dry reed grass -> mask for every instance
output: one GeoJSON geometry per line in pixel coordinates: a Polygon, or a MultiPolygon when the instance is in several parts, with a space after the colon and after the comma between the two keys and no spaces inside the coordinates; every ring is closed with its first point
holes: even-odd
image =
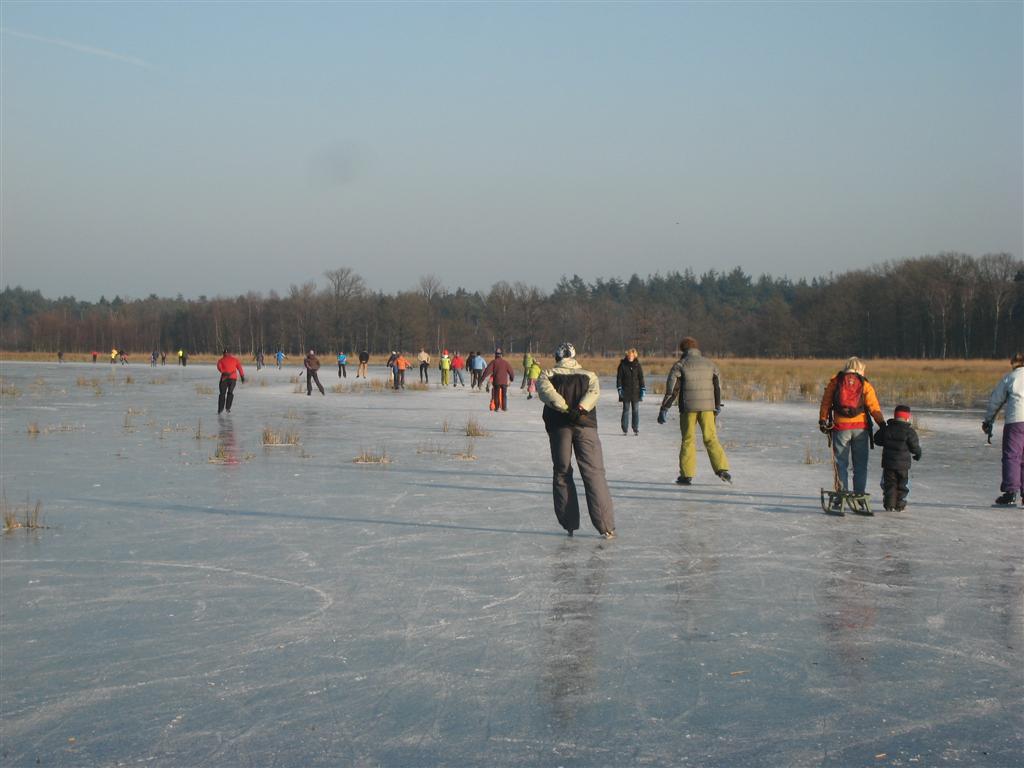
{"type": "Polygon", "coordinates": [[[483,428],[475,417],[470,417],[467,422],[464,430],[467,437],[486,437],[491,434],[483,428]]]}
{"type": "Polygon", "coordinates": [[[38,422],[33,421],[28,423],[26,430],[27,434],[32,437],[37,437],[41,432],[38,422]]]}
{"type": "Polygon", "coordinates": [[[265,447],[292,447],[300,445],[300,437],[298,432],[293,430],[288,430],[283,432],[279,432],[268,426],[263,429],[262,436],[262,445],[265,447]]]}
{"type": "Polygon", "coordinates": [[[375,452],[367,449],[362,449],[359,454],[353,460],[354,463],[361,464],[368,464],[385,465],[391,463],[391,458],[383,447],[381,450],[375,452]]]}
{"type": "Polygon", "coordinates": [[[477,458],[475,451],[475,442],[471,439],[467,439],[465,447],[462,451],[452,453],[455,458],[462,460],[476,460],[477,458]]]}
{"type": "Polygon", "coordinates": [[[46,528],[42,521],[42,504],[38,499],[33,506],[27,495],[24,508],[9,503],[4,493],[0,497],[0,516],[3,522],[3,532],[8,533],[17,529],[24,529],[29,530],[46,528]]]}

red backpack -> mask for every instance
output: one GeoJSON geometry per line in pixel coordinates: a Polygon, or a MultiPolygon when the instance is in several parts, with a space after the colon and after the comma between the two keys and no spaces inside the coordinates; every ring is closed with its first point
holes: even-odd
{"type": "Polygon", "coordinates": [[[834,394],[833,409],[834,413],[847,418],[852,417],[864,412],[865,406],[864,386],[865,380],[863,376],[851,371],[843,371],[839,375],[834,394]]]}

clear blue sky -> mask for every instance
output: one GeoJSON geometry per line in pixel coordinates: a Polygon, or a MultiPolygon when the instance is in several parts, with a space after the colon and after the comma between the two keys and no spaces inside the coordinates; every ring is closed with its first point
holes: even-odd
{"type": "Polygon", "coordinates": [[[351,266],[376,290],[411,289],[422,274],[435,273],[446,286],[485,289],[501,278],[550,288],[562,273],[610,277],[670,270],[742,267],[753,274],[812,276],[940,251],[1009,252],[1019,257],[1024,249],[1024,17],[1021,3],[612,4],[482,3],[4,3],[0,5],[2,88],[2,283],[81,297],[224,294],[287,289],[339,266],[351,266]]]}

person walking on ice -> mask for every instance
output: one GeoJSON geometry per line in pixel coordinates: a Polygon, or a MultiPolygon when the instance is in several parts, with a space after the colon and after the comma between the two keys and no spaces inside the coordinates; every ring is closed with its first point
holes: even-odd
{"type": "Polygon", "coordinates": [[[225,410],[230,414],[233,402],[233,394],[237,381],[245,382],[244,370],[240,361],[230,353],[229,349],[225,348],[222,356],[215,365],[220,374],[218,405],[218,416],[225,410]]]}
{"type": "Polygon", "coordinates": [[[344,352],[339,352],[337,356],[338,372],[338,378],[347,378],[347,354],[344,352]]]}
{"type": "Polygon", "coordinates": [[[276,352],[275,357],[278,369],[281,370],[283,365],[283,362],[286,356],[282,349],[280,349],[276,352]]]}
{"type": "Polygon", "coordinates": [[[1024,507],[1024,353],[1018,352],[1010,360],[1012,370],[1001,379],[991,394],[982,427],[984,432],[991,438],[995,418],[1001,409],[1005,415],[1002,436],[1002,455],[1001,460],[1002,476],[1000,488],[1002,493],[994,502],[1000,506],[1011,506],[1019,503],[1024,507]]]}
{"type": "Polygon", "coordinates": [[[882,446],[882,476],[883,506],[886,511],[903,511],[906,507],[909,490],[909,473],[912,461],[920,461],[922,454],[918,434],[911,424],[911,411],[909,406],[899,405],[894,409],[894,417],[878,430],[874,438],[876,445],[882,446]]]}
{"type": "Polygon", "coordinates": [[[690,485],[696,472],[696,428],[700,427],[704,444],[714,472],[722,481],[731,483],[732,479],[726,454],[717,437],[716,418],[721,409],[721,392],[720,373],[714,362],[702,356],[696,340],[691,337],[684,337],[678,346],[682,357],[670,369],[666,383],[666,389],[657,421],[660,425],[666,423],[668,410],[678,398],[681,441],[679,456],[680,473],[675,483],[682,485],[690,485]]]}
{"type": "Polygon", "coordinates": [[[321,362],[316,355],[314,350],[310,350],[303,362],[306,375],[307,392],[307,396],[311,396],[313,382],[315,382],[317,387],[322,395],[325,395],[325,391],[318,377],[317,373],[321,366],[321,362]]]}
{"type": "Polygon", "coordinates": [[[831,378],[825,388],[819,409],[819,429],[829,437],[842,490],[848,491],[848,469],[852,458],[853,482],[853,493],[862,495],[866,492],[869,451],[873,446],[871,427],[872,418],[880,428],[886,423],[874,388],[865,376],[866,368],[861,359],[855,356],[849,358],[841,371],[831,378]]]}
{"type": "Polygon", "coordinates": [[[572,458],[574,454],[583,480],[588,511],[593,526],[606,540],[616,537],[613,504],[607,484],[601,443],[598,435],[596,410],[600,395],[598,378],[595,373],[584,369],[575,359],[576,351],[571,343],[563,342],[554,350],[555,366],[542,372],[537,382],[538,396],[544,406],[542,416],[548,436],[553,466],[552,488],[555,516],[570,537],[580,526],[580,509],[577,491],[573,475],[572,458]]]}

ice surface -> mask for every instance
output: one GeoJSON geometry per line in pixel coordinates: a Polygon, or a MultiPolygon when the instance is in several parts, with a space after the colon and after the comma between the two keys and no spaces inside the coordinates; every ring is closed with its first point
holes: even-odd
{"type": "MultiPolygon", "coordinates": [[[[294,369],[250,371],[230,416],[217,419],[212,367],[4,364],[0,374],[22,394],[4,398],[1,420],[3,485],[9,502],[41,499],[49,530],[11,532],[0,539],[2,766],[433,766],[582,766],[1021,765],[1023,708],[1022,511],[990,508],[998,489],[998,446],[985,447],[977,415],[921,413],[924,460],[914,468],[909,509],[872,518],[824,516],[817,493],[832,480],[826,453],[813,406],[728,403],[720,424],[736,485],[722,485],[700,454],[694,487],[676,487],[678,428],[655,424],[656,405],[643,404],[640,438],[621,436],[613,387],[607,385],[598,414],[620,538],[605,543],[587,523],[572,540],[562,534],[552,512],[547,444],[536,399],[527,403],[514,384],[509,413],[489,414],[485,395],[466,390],[296,394],[294,369]],[[300,433],[301,447],[262,449],[263,427],[300,433]],[[476,460],[460,459],[470,416],[492,433],[472,441],[476,460]],[[391,455],[385,467],[352,463],[361,450],[391,455]]],[[[873,453],[871,486],[880,476],[873,453]]]]}

